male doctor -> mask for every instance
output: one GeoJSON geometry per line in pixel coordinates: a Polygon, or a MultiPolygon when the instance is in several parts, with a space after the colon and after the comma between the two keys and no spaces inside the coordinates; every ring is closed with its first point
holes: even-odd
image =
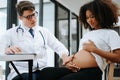
{"type": "MultiPolygon", "coordinates": [[[[49,32],[46,28],[36,25],[36,18],[38,13],[35,11],[35,7],[33,3],[29,1],[21,1],[16,5],[16,9],[18,13],[18,17],[21,21],[22,22],[19,26],[12,28],[8,30],[7,31],[2,37],[0,41],[0,52],[8,54],[16,54],[31,53],[36,53],[36,59],[34,59],[33,64],[33,80],[40,80],[40,76],[41,72],[40,70],[46,67],[47,67],[47,56],[46,51],[48,46],[56,52],[62,58],[63,62],[70,61],[68,60],[73,58],[72,57],[68,57],[68,51],[62,43],[56,39],[54,35],[49,32]]],[[[28,80],[28,69],[27,62],[14,62],[15,65],[21,74],[24,79],[24,80],[28,80]]],[[[21,80],[12,67],[10,65],[10,70],[11,70],[9,75],[8,76],[8,80],[21,80]]]]}

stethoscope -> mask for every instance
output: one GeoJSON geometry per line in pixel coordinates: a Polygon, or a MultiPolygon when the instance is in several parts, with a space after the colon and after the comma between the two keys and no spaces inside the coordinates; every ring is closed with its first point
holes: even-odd
{"type": "Polygon", "coordinates": [[[17,34],[20,32],[22,32],[22,37],[23,35],[24,31],[23,27],[22,29],[20,24],[16,30],[17,34]]]}
{"type": "MultiPolygon", "coordinates": [[[[23,27],[22,29],[20,24],[16,30],[16,31],[18,35],[20,31],[23,37],[24,30],[23,27]]],[[[42,36],[43,42],[44,43],[43,48],[46,49],[46,46],[45,39],[41,31],[39,30],[40,35],[42,36]]]]}

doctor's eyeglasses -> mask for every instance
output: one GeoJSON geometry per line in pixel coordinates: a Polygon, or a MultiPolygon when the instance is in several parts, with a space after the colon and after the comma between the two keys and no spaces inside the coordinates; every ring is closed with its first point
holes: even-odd
{"type": "Polygon", "coordinates": [[[33,17],[37,17],[38,16],[38,12],[36,10],[33,14],[26,16],[21,16],[29,20],[33,18],[33,17]]]}

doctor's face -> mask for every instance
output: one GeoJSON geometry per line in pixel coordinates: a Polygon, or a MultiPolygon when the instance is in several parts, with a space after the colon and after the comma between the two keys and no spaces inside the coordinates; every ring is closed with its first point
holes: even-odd
{"type": "Polygon", "coordinates": [[[35,26],[37,21],[37,14],[39,14],[35,11],[28,10],[24,11],[22,16],[19,17],[22,21],[25,26],[31,28],[35,26]]]}

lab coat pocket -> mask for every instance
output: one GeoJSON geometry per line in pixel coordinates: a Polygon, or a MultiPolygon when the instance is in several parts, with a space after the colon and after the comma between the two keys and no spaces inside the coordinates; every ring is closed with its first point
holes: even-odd
{"type": "Polygon", "coordinates": [[[21,45],[25,43],[26,42],[22,39],[18,39],[20,40],[15,40],[13,41],[13,45],[21,45]]]}
{"type": "Polygon", "coordinates": [[[38,56],[35,57],[39,58],[42,58],[46,56],[47,52],[47,49],[42,46],[41,46],[39,50],[36,51],[36,55],[38,56]]]}

